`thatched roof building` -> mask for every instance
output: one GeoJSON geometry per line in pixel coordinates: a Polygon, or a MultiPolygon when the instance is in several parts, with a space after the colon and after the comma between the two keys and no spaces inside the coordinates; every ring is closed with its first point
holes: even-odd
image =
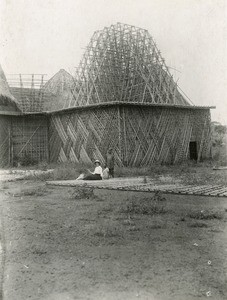
{"type": "Polygon", "coordinates": [[[20,111],[19,106],[19,104],[15,97],[11,94],[8,83],[6,79],[6,77],[2,68],[0,64],[0,112],[15,111],[20,111]]]}
{"type": "Polygon", "coordinates": [[[73,76],[63,69],[62,69],[53,76],[53,77],[48,80],[44,86],[44,90],[46,95],[46,100],[44,103],[43,111],[50,111],[64,108],[64,104],[70,100],[72,96],[72,88],[74,85],[74,80],[73,76]]]}
{"type": "Polygon", "coordinates": [[[11,93],[10,94],[9,86],[4,73],[0,64],[0,166],[5,166],[9,165],[11,158],[11,124],[12,116],[14,116],[20,114],[20,109],[17,100],[13,97],[11,93]]]}

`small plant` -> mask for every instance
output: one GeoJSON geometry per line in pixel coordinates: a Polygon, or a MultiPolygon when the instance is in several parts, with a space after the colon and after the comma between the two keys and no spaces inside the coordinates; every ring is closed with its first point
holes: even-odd
{"type": "Polygon", "coordinates": [[[120,236],[120,233],[119,228],[118,228],[114,226],[112,227],[108,226],[104,227],[104,226],[95,231],[94,235],[100,237],[109,238],[116,237],[120,236]]]}
{"type": "Polygon", "coordinates": [[[38,164],[38,169],[42,170],[43,171],[47,171],[48,167],[48,163],[44,161],[38,164]]]}
{"type": "Polygon", "coordinates": [[[198,228],[207,228],[208,226],[206,223],[202,222],[196,222],[188,225],[189,227],[198,228]]]}
{"type": "Polygon", "coordinates": [[[132,222],[132,219],[130,215],[128,215],[128,218],[123,220],[123,225],[134,226],[135,224],[133,220],[132,222]]]}
{"type": "Polygon", "coordinates": [[[94,199],[95,197],[94,193],[94,189],[89,187],[90,188],[86,187],[78,187],[80,186],[76,187],[74,191],[72,193],[70,197],[72,199],[94,199]]]}
{"type": "Polygon", "coordinates": [[[102,209],[102,213],[109,213],[113,211],[113,207],[109,206],[110,207],[105,207],[102,209]]]}
{"type": "Polygon", "coordinates": [[[159,191],[155,192],[155,193],[152,199],[152,200],[157,202],[162,201],[166,201],[166,199],[160,191],[159,191]]]}
{"type": "Polygon", "coordinates": [[[201,220],[205,220],[220,219],[218,220],[223,219],[223,214],[221,212],[207,211],[204,210],[200,211],[192,212],[187,215],[189,218],[201,220]]]}
{"type": "Polygon", "coordinates": [[[146,215],[163,214],[167,212],[166,208],[162,205],[161,206],[160,201],[164,201],[164,197],[161,196],[161,194],[157,193],[151,198],[148,198],[132,200],[128,202],[124,208],[123,207],[122,212],[129,214],[141,214],[146,215]]]}
{"type": "Polygon", "coordinates": [[[5,184],[2,184],[1,190],[2,188],[2,190],[9,189],[9,186],[5,184]]]}
{"type": "Polygon", "coordinates": [[[160,229],[164,227],[160,224],[152,224],[152,225],[148,227],[151,229],[160,229]]]}
{"type": "Polygon", "coordinates": [[[136,227],[134,224],[133,226],[129,226],[128,229],[128,231],[135,232],[136,231],[140,231],[139,227],[136,227]]]}

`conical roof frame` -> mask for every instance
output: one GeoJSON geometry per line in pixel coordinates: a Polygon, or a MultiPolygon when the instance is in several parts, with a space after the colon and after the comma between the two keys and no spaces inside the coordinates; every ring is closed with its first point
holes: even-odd
{"type": "Polygon", "coordinates": [[[150,103],[157,104],[180,105],[188,106],[190,104],[179,91],[177,85],[174,81],[165,62],[155,42],[148,31],[137,27],[125,24],[117,23],[116,25],[112,25],[94,33],[86,49],[82,59],[78,67],[75,77],[71,100],[64,107],[71,107],[112,102],[117,102],[150,103]]]}
{"type": "Polygon", "coordinates": [[[61,94],[70,89],[72,86],[74,82],[74,80],[73,76],[64,69],[60,69],[56,74],[47,81],[44,87],[45,91],[54,94],[61,94]]]}

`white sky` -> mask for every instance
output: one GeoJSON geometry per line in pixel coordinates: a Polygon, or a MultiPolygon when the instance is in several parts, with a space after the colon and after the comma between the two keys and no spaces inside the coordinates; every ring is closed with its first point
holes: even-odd
{"type": "Polygon", "coordinates": [[[0,0],[0,62],[5,73],[43,73],[53,76],[59,69],[63,68],[72,73],[79,62],[86,46],[94,31],[118,22],[126,23],[147,29],[155,40],[168,66],[176,68],[179,72],[170,69],[182,89],[196,105],[214,105],[218,108],[212,112],[212,119],[227,125],[227,0],[83,0],[0,0]]]}

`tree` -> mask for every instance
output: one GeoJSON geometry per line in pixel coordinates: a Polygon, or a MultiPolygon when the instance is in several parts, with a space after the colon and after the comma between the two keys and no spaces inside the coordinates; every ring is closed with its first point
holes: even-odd
{"type": "Polygon", "coordinates": [[[211,127],[212,145],[214,147],[220,147],[224,145],[225,141],[225,139],[224,138],[227,133],[227,126],[221,124],[217,122],[213,122],[211,123],[211,127]]]}

